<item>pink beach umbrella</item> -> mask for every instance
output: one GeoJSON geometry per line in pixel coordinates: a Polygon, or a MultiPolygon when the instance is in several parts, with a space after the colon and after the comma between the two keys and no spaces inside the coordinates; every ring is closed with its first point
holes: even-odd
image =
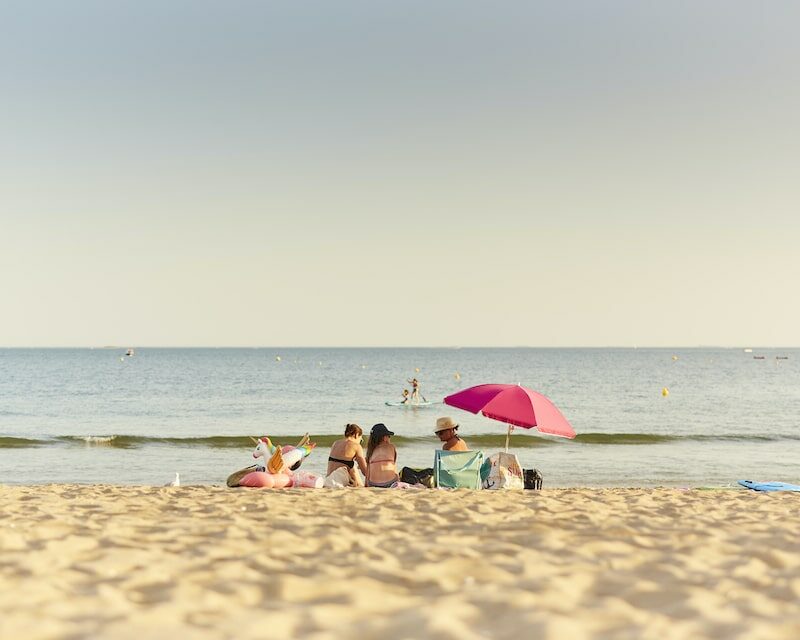
{"type": "Polygon", "coordinates": [[[574,438],[576,434],[566,419],[550,400],[543,395],[519,385],[503,384],[484,384],[469,388],[444,398],[444,403],[476,414],[480,412],[487,417],[507,424],[506,451],[508,451],[509,439],[513,427],[534,428],[545,434],[569,438],[574,438]]]}

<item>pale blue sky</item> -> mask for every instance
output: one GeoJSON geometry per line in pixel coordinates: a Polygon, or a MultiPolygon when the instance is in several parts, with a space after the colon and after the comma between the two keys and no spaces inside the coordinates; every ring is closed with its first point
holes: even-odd
{"type": "Polygon", "coordinates": [[[797,300],[800,182],[800,39],[800,5],[794,2],[505,2],[4,2],[0,8],[0,284],[3,294],[0,340],[2,346],[127,345],[564,345],[799,345],[800,305],[797,300]]]}

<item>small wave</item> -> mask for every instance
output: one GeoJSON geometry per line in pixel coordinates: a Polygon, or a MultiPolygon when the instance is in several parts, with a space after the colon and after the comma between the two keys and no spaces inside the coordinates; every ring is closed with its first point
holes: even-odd
{"type": "Polygon", "coordinates": [[[646,434],[642,433],[586,433],[576,435],[575,441],[584,444],[604,444],[627,445],[652,444],[671,442],[683,439],[683,437],[678,435],[646,434]]]}
{"type": "Polygon", "coordinates": [[[584,433],[576,436],[575,441],[583,444],[642,445],[675,442],[720,442],[731,441],[754,442],[772,442],[789,440],[793,441],[800,440],[800,434],[790,434],[758,435],[749,433],[743,434],[722,434],[718,435],[704,434],[656,434],[634,433],[584,433]]]}
{"type": "Polygon", "coordinates": [[[60,436],[55,440],[74,443],[82,443],[88,446],[114,446],[114,442],[119,437],[115,435],[102,436],[88,435],[86,436],[60,436]]]}
{"type": "Polygon", "coordinates": [[[42,446],[47,444],[46,440],[16,437],[4,436],[0,436],[0,448],[26,448],[42,446]]]}
{"type": "MultiPolygon", "coordinates": [[[[132,448],[150,445],[179,446],[183,447],[188,446],[215,448],[233,448],[252,447],[253,445],[248,436],[218,436],[196,437],[174,437],[144,436],[118,434],[114,435],[108,435],[60,436],[53,439],[57,441],[68,444],[82,444],[92,446],[99,446],[115,448],[132,448]]],[[[295,442],[299,441],[299,436],[292,436],[284,443],[295,442]]]]}
{"type": "MultiPolygon", "coordinates": [[[[573,443],[584,445],[651,445],[680,442],[724,442],[728,441],[759,442],[800,441],[800,434],[775,434],[771,435],[741,434],[725,434],[719,435],[695,434],[602,433],[598,432],[578,434],[574,440],[551,437],[542,437],[534,430],[517,429],[511,434],[510,443],[511,448],[522,449],[566,445],[573,443]]],[[[153,446],[178,447],[197,447],[217,449],[250,449],[254,446],[248,435],[232,436],[171,437],[111,434],[107,435],[67,435],[48,438],[25,438],[5,436],[0,436],[0,448],[20,448],[53,445],[64,445],[127,449],[153,446]]],[[[505,432],[462,435],[471,448],[488,450],[504,448],[506,439],[505,432]]],[[[434,435],[416,436],[403,436],[398,434],[391,439],[397,447],[420,445],[435,448],[440,447],[439,440],[434,435]]],[[[311,441],[321,448],[327,448],[343,436],[339,434],[311,435],[311,441]]],[[[297,434],[269,435],[274,444],[295,445],[301,436],[297,434]]]]}
{"type": "MultiPolygon", "coordinates": [[[[160,436],[119,435],[108,435],[60,436],[53,439],[58,442],[67,444],[119,448],[133,448],[147,446],[159,446],[250,449],[254,446],[249,436],[164,437],[160,436]]],[[[464,438],[473,448],[505,446],[505,433],[500,434],[478,434],[464,438]]],[[[392,442],[399,447],[417,444],[428,444],[434,447],[440,441],[434,435],[424,436],[405,436],[397,435],[392,438],[392,442]]],[[[521,447],[534,447],[552,444],[553,439],[549,439],[523,436],[518,437],[512,436],[514,445],[521,447]]],[[[311,441],[321,448],[328,448],[337,440],[343,438],[341,434],[311,435],[311,441]]],[[[294,445],[299,441],[301,436],[297,434],[287,435],[269,435],[273,444],[294,445]]]]}

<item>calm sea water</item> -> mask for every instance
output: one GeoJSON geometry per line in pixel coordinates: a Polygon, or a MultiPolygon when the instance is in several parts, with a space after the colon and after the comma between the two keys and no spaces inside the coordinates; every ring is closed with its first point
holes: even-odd
{"type": "Polygon", "coordinates": [[[386,406],[384,402],[399,399],[407,379],[416,375],[428,400],[437,400],[467,386],[491,382],[520,383],[550,396],[580,435],[573,441],[537,435],[535,431],[515,430],[510,444],[524,466],[541,469],[547,486],[724,486],[742,478],[800,483],[800,350],[784,349],[672,349],[138,349],[132,358],[122,349],[0,349],[0,482],[29,484],[55,482],[165,484],[179,471],[184,484],[222,484],[229,473],[252,462],[249,435],[269,435],[280,444],[293,444],[306,431],[320,444],[303,467],[312,472],[323,471],[330,443],[349,421],[368,428],[382,421],[398,434],[399,465],[430,466],[438,442],[430,433],[437,417],[449,414],[461,423],[461,434],[471,446],[489,453],[503,448],[505,426],[443,405],[415,408],[386,406]]]}

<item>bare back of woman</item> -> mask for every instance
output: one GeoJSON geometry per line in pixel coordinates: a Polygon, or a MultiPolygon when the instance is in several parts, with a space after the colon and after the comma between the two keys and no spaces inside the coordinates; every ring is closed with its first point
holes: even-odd
{"type": "Polygon", "coordinates": [[[360,476],[356,470],[356,465],[365,476],[368,470],[364,452],[361,445],[362,431],[357,424],[347,424],[345,431],[345,438],[335,441],[332,445],[328,460],[327,476],[337,468],[346,467],[351,478],[351,484],[360,487],[363,483],[360,476]]]}
{"type": "Polygon", "coordinates": [[[389,439],[395,434],[390,431],[382,424],[378,424],[373,427],[370,437],[367,455],[367,486],[387,488],[395,485],[399,479],[396,463],[397,454],[396,449],[389,439]]]}

